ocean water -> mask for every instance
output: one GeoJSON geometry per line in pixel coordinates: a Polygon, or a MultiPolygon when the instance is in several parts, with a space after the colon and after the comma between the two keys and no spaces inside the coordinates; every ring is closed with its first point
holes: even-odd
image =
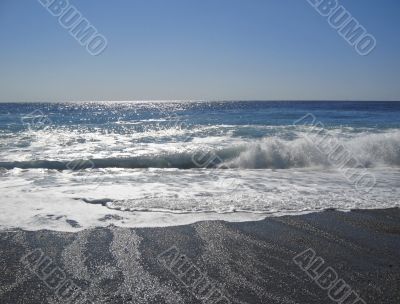
{"type": "Polygon", "coordinates": [[[332,208],[347,210],[358,208],[384,208],[400,206],[400,102],[283,102],[224,102],[161,101],[157,102],[115,102],[0,104],[0,187],[2,195],[0,207],[0,228],[73,230],[112,224],[129,227],[174,225],[208,219],[220,219],[238,221],[259,219],[269,216],[317,211],[332,208]]]}

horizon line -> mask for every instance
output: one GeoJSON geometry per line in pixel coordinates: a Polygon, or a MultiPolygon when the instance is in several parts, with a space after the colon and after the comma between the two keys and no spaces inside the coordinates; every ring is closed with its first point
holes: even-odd
{"type": "Polygon", "coordinates": [[[126,103],[133,102],[131,103],[147,102],[151,103],[162,102],[400,102],[400,100],[393,100],[355,99],[208,99],[210,100],[204,99],[139,99],[137,100],[75,100],[53,101],[0,101],[0,104],[5,104],[10,103],[12,104],[17,103],[21,104],[26,103],[108,103],[126,103]]]}

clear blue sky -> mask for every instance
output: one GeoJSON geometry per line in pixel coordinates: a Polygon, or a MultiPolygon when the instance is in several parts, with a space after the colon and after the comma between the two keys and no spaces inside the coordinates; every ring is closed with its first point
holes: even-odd
{"type": "Polygon", "coordinates": [[[368,56],[359,56],[305,0],[70,0],[83,14],[108,40],[108,49],[99,56],[90,56],[37,0],[0,0],[0,101],[131,100],[168,99],[247,100],[254,99],[277,100],[317,99],[334,100],[400,100],[400,0],[354,0],[341,2],[377,40],[377,49],[368,56]]]}

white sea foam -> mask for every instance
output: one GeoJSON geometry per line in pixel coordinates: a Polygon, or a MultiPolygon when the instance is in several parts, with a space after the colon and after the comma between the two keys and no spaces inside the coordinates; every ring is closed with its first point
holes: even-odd
{"type": "Polygon", "coordinates": [[[266,168],[277,168],[281,169],[290,168],[297,168],[317,166],[331,166],[326,150],[321,147],[325,140],[329,140],[329,143],[335,142],[335,146],[340,146],[347,151],[349,156],[356,158],[364,167],[391,166],[400,166],[400,131],[394,131],[381,134],[358,134],[349,138],[331,134],[329,136],[319,135],[318,136],[306,134],[302,137],[289,141],[274,137],[268,138],[248,144],[238,157],[228,163],[232,167],[257,169],[266,168]]]}
{"type": "Polygon", "coordinates": [[[91,159],[96,168],[174,168],[185,169],[194,168],[198,166],[193,160],[193,155],[207,153],[215,153],[223,163],[232,168],[253,169],[280,169],[318,167],[332,167],[326,152],[317,143],[321,143],[328,138],[346,149],[350,156],[354,156],[365,167],[400,166],[400,130],[393,130],[377,133],[362,132],[358,133],[337,130],[331,130],[319,135],[311,135],[303,130],[283,129],[282,134],[267,136],[261,139],[234,137],[225,129],[221,136],[199,136],[198,132],[211,132],[210,128],[192,131],[168,130],[174,136],[167,141],[161,131],[153,135],[149,143],[141,137],[139,142],[132,133],[127,135],[90,133],[77,134],[72,132],[45,134],[41,133],[31,137],[22,136],[8,139],[9,143],[0,149],[0,166],[7,169],[18,168],[30,168],[65,169],[65,163],[76,160],[91,159]],[[186,141],[179,141],[183,135],[186,141]],[[198,137],[190,137],[195,133],[198,137]]]}
{"type": "Polygon", "coordinates": [[[83,126],[78,129],[50,129],[16,133],[1,132],[0,137],[0,189],[2,195],[0,209],[0,227],[4,229],[21,228],[32,230],[43,229],[74,231],[81,229],[112,224],[125,227],[142,227],[180,225],[208,219],[218,219],[234,221],[255,220],[270,216],[316,211],[331,208],[346,210],[354,208],[383,208],[400,206],[400,130],[389,130],[344,128],[323,130],[316,135],[306,126],[214,126],[151,128],[136,132],[131,131],[115,133],[111,131],[87,129],[83,126]],[[377,183],[367,194],[360,189],[356,189],[329,160],[327,155],[320,145],[328,137],[343,147],[376,177],[377,183]],[[198,168],[192,156],[205,154],[217,154],[219,162],[212,163],[206,169],[198,168]],[[96,168],[76,171],[67,170],[66,162],[90,159],[96,168]],[[218,169],[222,163],[224,169],[218,169]]]}
{"type": "Polygon", "coordinates": [[[21,228],[31,230],[45,229],[71,231],[112,224],[124,227],[146,227],[180,225],[197,221],[218,219],[232,221],[258,220],[270,216],[318,211],[330,208],[345,210],[365,208],[377,208],[400,207],[400,169],[386,168],[370,169],[377,179],[375,187],[367,194],[355,190],[338,171],[312,168],[280,170],[210,170],[192,169],[188,170],[168,169],[99,169],[75,172],[40,169],[16,169],[2,171],[0,187],[2,195],[0,210],[0,227],[4,229],[21,228]]]}

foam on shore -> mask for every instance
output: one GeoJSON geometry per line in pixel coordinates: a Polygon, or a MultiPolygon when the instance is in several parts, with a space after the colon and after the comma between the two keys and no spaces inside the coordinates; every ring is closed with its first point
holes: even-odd
{"type": "Polygon", "coordinates": [[[222,220],[236,222],[260,220],[266,217],[319,211],[332,208],[342,210],[400,207],[399,170],[387,168],[369,170],[378,179],[375,187],[368,193],[359,192],[339,171],[313,168],[313,170],[301,169],[278,170],[200,170],[154,169],[116,169],[81,171],[77,172],[37,169],[15,169],[2,172],[0,188],[2,195],[0,207],[0,229],[8,229],[21,228],[27,230],[37,230],[44,229],[60,231],[77,231],[88,228],[113,225],[123,227],[159,227],[181,225],[208,220],[222,220]]]}

